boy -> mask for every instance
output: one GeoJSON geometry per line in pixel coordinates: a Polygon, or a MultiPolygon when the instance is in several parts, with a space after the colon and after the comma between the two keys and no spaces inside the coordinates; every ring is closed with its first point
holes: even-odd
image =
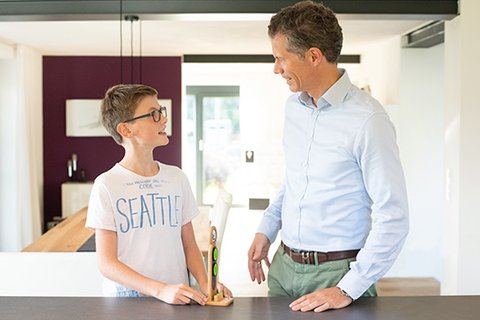
{"type": "MultiPolygon", "coordinates": [[[[199,212],[188,181],[185,175],[179,168],[163,164],[153,159],[153,151],[156,147],[168,145],[169,140],[165,132],[167,120],[166,109],[158,104],[156,89],[143,85],[116,85],[107,91],[101,107],[102,123],[118,144],[126,150],[122,160],[109,170],[96,178],[90,198],[86,226],[96,230],[96,247],[100,270],[104,277],[104,294],[112,296],[151,296],[171,304],[188,304],[193,300],[202,305],[206,303],[208,290],[207,277],[201,253],[196,243],[191,221],[199,212]],[[188,280],[187,268],[196,279],[203,294],[185,284],[188,280]]],[[[220,283],[217,289],[230,297],[232,293],[220,283]]]]}

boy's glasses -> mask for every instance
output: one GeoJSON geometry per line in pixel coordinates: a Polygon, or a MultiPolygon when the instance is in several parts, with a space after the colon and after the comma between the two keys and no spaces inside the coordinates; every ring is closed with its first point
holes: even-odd
{"type": "Polygon", "coordinates": [[[162,106],[158,109],[156,109],[149,113],[132,118],[124,121],[124,123],[125,123],[137,120],[143,118],[152,117],[154,122],[159,122],[163,116],[163,118],[166,118],[167,116],[167,111],[166,107],[162,106]]]}

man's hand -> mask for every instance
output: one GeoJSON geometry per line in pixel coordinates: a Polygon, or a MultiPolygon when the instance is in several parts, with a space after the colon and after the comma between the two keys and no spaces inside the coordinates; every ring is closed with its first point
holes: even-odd
{"type": "Polygon", "coordinates": [[[158,293],[155,297],[167,303],[172,304],[189,304],[192,300],[196,301],[199,305],[206,305],[207,297],[202,294],[189,286],[184,284],[179,284],[171,285],[167,284],[160,289],[158,293]]]}
{"type": "Polygon", "coordinates": [[[336,287],[329,288],[318,290],[311,293],[303,296],[296,300],[292,302],[289,306],[293,311],[300,311],[305,312],[313,310],[315,312],[321,312],[330,309],[338,309],[346,307],[352,303],[352,299],[342,294],[340,288],[336,287]]]}
{"type": "Polygon", "coordinates": [[[263,234],[257,233],[248,252],[248,267],[251,279],[253,281],[257,280],[258,284],[259,284],[266,279],[262,266],[262,260],[264,260],[267,266],[270,267],[270,263],[268,258],[268,254],[270,243],[267,237],[263,234]]]}

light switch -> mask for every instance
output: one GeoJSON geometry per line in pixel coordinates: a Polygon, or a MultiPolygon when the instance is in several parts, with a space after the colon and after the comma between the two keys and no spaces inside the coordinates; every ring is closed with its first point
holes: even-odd
{"type": "Polygon", "coordinates": [[[254,161],[254,151],[250,150],[247,150],[245,153],[245,158],[247,163],[253,163],[254,161]]]}

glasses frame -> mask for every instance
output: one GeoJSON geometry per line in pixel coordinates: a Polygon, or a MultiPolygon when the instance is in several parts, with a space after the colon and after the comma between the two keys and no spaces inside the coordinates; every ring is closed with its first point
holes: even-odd
{"type": "Polygon", "coordinates": [[[164,106],[160,106],[160,108],[158,109],[156,109],[146,114],[142,115],[123,121],[125,123],[131,122],[140,119],[149,117],[153,117],[152,118],[154,122],[159,122],[162,118],[166,118],[167,116],[167,108],[164,106]],[[158,120],[156,120],[155,114],[158,113],[158,120]]]}

